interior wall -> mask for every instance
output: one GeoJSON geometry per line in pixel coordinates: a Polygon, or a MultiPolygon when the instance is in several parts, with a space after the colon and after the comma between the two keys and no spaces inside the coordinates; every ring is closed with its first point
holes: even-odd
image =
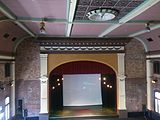
{"type": "Polygon", "coordinates": [[[76,61],[92,61],[99,62],[105,64],[109,66],[116,72],[117,72],[118,65],[117,62],[118,64],[117,59],[117,54],[49,54],[48,57],[48,76],[52,70],[58,66],[65,63],[76,61]]]}
{"type": "Polygon", "coordinates": [[[146,104],[146,84],[146,63],[145,50],[142,44],[138,41],[133,39],[125,46],[126,52],[125,58],[125,62],[126,80],[126,96],[127,108],[128,112],[139,112],[143,110],[143,108],[146,104]]]}
{"type": "MultiPolygon", "coordinates": [[[[40,95],[40,85],[39,81],[40,71],[40,60],[39,55],[40,53],[39,46],[31,40],[26,40],[20,44],[17,49],[16,56],[16,101],[19,99],[23,99],[24,103],[24,108],[29,110],[28,111],[28,115],[31,116],[35,115],[39,115],[40,95]]],[[[143,104],[146,104],[146,80],[145,75],[146,77],[145,62],[145,51],[143,46],[139,41],[133,40],[124,48],[126,49],[125,62],[125,69],[127,78],[126,79],[126,94],[127,110],[130,112],[138,111],[142,111],[142,108],[143,104]],[[143,96],[139,98],[137,96],[143,96]]],[[[60,65],[68,62],[79,61],[92,61],[99,62],[105,64],[109,66],[117,73],[118,64],[117,59],[117,54],[115,53],[113,54],[49,54],[48,57],[48,75],[49,75],[51,71],[55,68],[60,65]]]]}
{"type": "MultiPolygon", "coordinates": [[[[6,62],[4,61],[3,63],[1,60],[0,65],[0,82],[3,84],[3,83],[6,84],[2,86],[4,87],[4,89],[0,89],[0,106],[2,106],[2,111],[0,112],[4,112],[5,110],[5,98],[8,97],[10,98],[10,104],[11,102],[11,87],[9,83],[10,82],[6,82],[10,80],[11,80],[11,76],[7,77],[5,77],[5,67],[4,67],[6,62]]],[[[1,84],[0,87],[1,88],[2,88],[1,84]]]]}
{"type": "Polygon", "coordinates": [[[18,100],[22,100],[22,105],[23,110],[26,109],[28,110],[28,116],[38,116],[40,111],[40,79],[39,81],[40,73],[40,54],[39,45],[38,45],[31,40],[24,40],[18,47],[16,53],[15,65],[16,83],[16,109],[18,109],[18,100]]]}

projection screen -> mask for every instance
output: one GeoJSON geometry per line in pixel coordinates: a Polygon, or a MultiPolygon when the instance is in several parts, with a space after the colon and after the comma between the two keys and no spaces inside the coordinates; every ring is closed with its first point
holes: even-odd
{"type": "Polygon", "coordinates": [[[99,80],[100,76],[100,74],[74,74],[72,75],[63,75],[64,80],[63,81],[63,106],[83,106],[98,105],[102,105],[101,88],[101,81],[99,80]]]}

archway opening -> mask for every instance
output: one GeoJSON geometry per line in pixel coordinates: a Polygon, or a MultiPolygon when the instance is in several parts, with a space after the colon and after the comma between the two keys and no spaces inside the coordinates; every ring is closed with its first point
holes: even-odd
{"type": "MultiPolygon", "coordinates": [[[[73,108],[78,107],[78,109],[83,106],[83,107],[87,108],[91,108],[95,110],[97,108],[107,108],[107,110],[111,110],[115,112],[117,111],[116,88],[116,75],[113,69],[110,67],[104,64],[98,62],[88,61],[74,61],[76,62],[71,62],[63,64],[59,66],[52,70],[50,74],[49,81],[49,107],[50,115],[56,116],[57,115],[57,111],[63,110],[65,108],[73,108]],[[77,99],[76,100],[75,98],[79,97],[78,100],[80,101],[81,97],[82,99],[83,103],[74,104],[77,99]],[[85,91],[80,95],[76,97],[75,95],[79,94],[80,91],[85,91]],[[87,93],[87,87],[92,93],[87,93]],[[86,99],[87,97],[91,95],[92,94],[93,96],[88,99],[86,99]],[[100,92],[97,92],[97,88],[100,88],[100,92]],[[66,80],[69,75],[69,79],[68,81],[66,80]],[[69,101],[70,104],[66,104],[68,103],[65,101],[69,101]],[[87,105],[83,102],[88,102],[87,105]],[[95,102],[95,98],[96,100],[98,99],[98,101],[95,102]],[[87,81],[87,78],[89,78],[89,81],[87,81]],[[69,93],[68,89],[71,89],[69,93]],[[86,96],[83,99],[82,96],[86,96]],[[95,81],[90,79],[95,79],[95,81]],[[74,85],[74,80],[76,85],[74,85]],[[74,92],[74,91],[78,93],[72,93],[74,92]],[[70,95],[74,94],[74,96],[70,95]],[[79,84],[83,83],[82,85],[79,84]],[[93,104],[97,103],[99,104],[93,104]],[[72,82],[69,81],[71,80],[72,82]],[[70,87],[65,87],[68,86],[70,87]]],[[[101,111],[105,114],[107,114],[107,112],[105,111],[101,111]]]]}

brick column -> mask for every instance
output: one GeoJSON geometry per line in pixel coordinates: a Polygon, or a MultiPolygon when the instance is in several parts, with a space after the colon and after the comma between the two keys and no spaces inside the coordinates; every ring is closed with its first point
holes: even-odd
{"type": "Polygon", "coordinates": [[[48,84],[47,69],[47,60],[48,54],[40,54],[40,76],[41,74],[40,79],[40,85],[41,89],[40,94],[40,112],[39,119],[42,120],[48,120],[48,84]]]}
{"type": "Polygon", "coordinates": [[[126,99],[125,84],[125,77],[126,79],[125,72],[125,66],[124,59],[125,53],[119,53],[117,54],[118,58],[118,68],[117,83],[117,94],[118,100],[117,98],[118,102],[118,106],[119,116],[121,118],[126,118],[128,117],[126,107],[126,99]]]}

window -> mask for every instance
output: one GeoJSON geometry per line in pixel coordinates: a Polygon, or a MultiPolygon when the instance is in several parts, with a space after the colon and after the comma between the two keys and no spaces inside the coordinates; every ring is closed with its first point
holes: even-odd
{"type": "Polygon", "coordinates": [[[4,114],[2,111],[2,106],[0,106],[0,120],[3,120],[4,114]]]}
{"type": "Polygon", "coordinates": [[[160,113],[160,92],[155,92],[155,111],[159,113],[160,113]]]}
{"type": "Polygon", "coordinates": [[[10,107],[9,102],[10,104],[9,97],[6,97],[5,102],[5,120],[9,120],[10,116],[10,107]]]}
{"type": "Polygon", "coordinates": [[[153,64],[153,72],[156,74],[160,74],[160,61],[154,61],[153,64]]]}

